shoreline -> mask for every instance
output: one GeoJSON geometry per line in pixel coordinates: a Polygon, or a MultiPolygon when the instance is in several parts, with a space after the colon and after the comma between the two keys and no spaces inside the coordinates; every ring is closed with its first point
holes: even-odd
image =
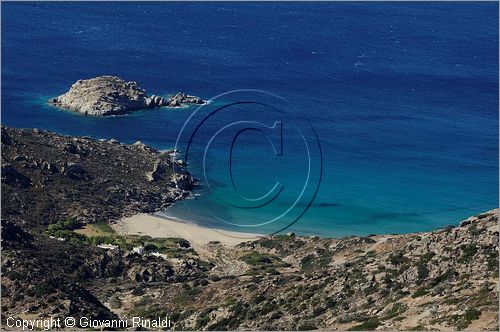
{"type": "Polygon", "coordinates": [[[224,246],[233,247],[244,242],[257,240],[263,236],[259,234],[232,231],[210,228],[161,216],[151,214],[141,213],[129,217],[123,218],[111,225],[118,234],[127,235],[147,235],[156,238],[166,238],[173,237],[182,238],[188,241],[195,248],[203,247],[207,245],[212,241],[217,241],[224,246]]]}
{"type": "MultiPolygon", "coordinates": [[[[187,220],[183,220],[152,214],[140,213],[129,217],[123,218],[116,222],[109,225],[119,234],[122,235],[147,235],[153,238],[182,238],[189,241],[194,248],[200,249],[215,241],[224,246],[233,247],[243,242],[254,241],[267,236],[262,234],[250,233],[224,230],[215,228],[211,228],[195,224],[187,220]]],[[[400,237],[411,236],[435,232],[446,229],[452,225],[440,227],[430,231],[414,232],[408,233],[376,234],[364,236],[379,240],[394,237],[400,237]]],[[[494,214],[498,214],[498,207],[476,215],[479,217],[489,216],[494,214]]],[[[460,227],[464,224],[468,224],[471,220],[478,219],[475,215],[463,220],[458,224],[453,226],[453,228],[460,227]]],[[[316,236],[306,236],[311,238],[336,239],[348,238],[353,236],[358,237],[364,237],[357,235],[343,236],[335,238],[316,236]]]]}

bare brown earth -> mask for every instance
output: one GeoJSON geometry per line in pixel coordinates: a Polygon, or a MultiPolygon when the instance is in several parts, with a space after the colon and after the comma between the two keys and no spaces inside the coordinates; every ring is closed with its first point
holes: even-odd
{"type": "Polygon", "coordinates": [[[117,233],[108,225],[136,213],[155,212],[187,193],[178,186],[187,182],[160,153],[142,145],[125,145],[112,141],[101,142],[85,138],[73,138],[39,131],[2,128],[2,323],[9,317],[84,316],[102,319],[139,316],[153,318],[169,315],[175,330],[333,330],[337,329],[378,330],[498,330],[498,210],[486,212],[446,228],[424,233],[331,239],[280,235],[236,244],[205,242],[191,245],[186,239],[174,237],[159,238],[141,234],[117,233]],[[118,249],[101,249],[100,244],[114,244],[118,249]],[[141,255],[133,251],[142,246],[141,255]]]}

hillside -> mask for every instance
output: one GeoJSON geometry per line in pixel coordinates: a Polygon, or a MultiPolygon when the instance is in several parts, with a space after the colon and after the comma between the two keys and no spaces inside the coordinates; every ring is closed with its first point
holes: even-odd
{"type": "Polygon", "coordinates": [[[384,235],[333,239],[284,235],[263,238],[233,247],[210,243],[197,253],[186,240],[175,238],[162,239],[145,236],[116,234],[109,225],[123,217],[141,212],[155,212],[186,196],[195,181],[182,171],[181,163],[173,162],[167,155],[141,144],[125,145],[118,142],[69,137],[36,130],[2,128],[2,323],[9,317],[71,316],[75,317],[90,316],[101,319],[138,316],[155,318],[169,314],[175,330],[276,330],[349,329],[376,330],[498,330],[498,210],[489,211],[448,227],[431,232],[401,235],[384,235]]]}

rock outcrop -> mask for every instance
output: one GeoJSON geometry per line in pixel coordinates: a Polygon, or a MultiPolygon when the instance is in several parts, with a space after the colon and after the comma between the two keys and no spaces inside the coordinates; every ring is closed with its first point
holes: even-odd
{"type": "Polygon", "coordinates": [[[21,211],[34,209],[38,205],[40,215],[27,214],[22,217],[24,223],[36,224],[42,222],[47,224],[72,217],[82,223],[90,223],[102,220],[116,220],[123,216],[141,212],[154,212],[165,208],[175,201],[188,195],[194,180],[170,157],[168,152],[160,152],[143,144],[126,145],[114,140],[101,141],[88,138],[69,137],[38,130],[24,130],[2,127],[2,171],[2,212],[17,211],[13,216],[20,219],[21,211]],[[176,184],[182,178],[181,185],[176,184]]]}
{"type": "Polygon", "coordinates": [[[59,108],[93,116],[104,116],[125,114],[132,111],[150,108],[155,108],[163,106],[174,107],[178,107],[184,104],[201,104],[205,102],[199,97],[179,93],[172,97],[166,98],[156,95],[147,95],[145,90],[139,87],[137,82],[130,81],[128,82],[116,76],[99,76],[99,77],[83,80],[79,80],[71,86],[70,90],[64,94],[52,99],[50,103],[59,108]]]}
{"type": "Polygon", "coordinates": [[[194,96],[184,94],[179,92],[175,95],[169,98],[168,101],[168,106],[173,107],[178,107],[184,104],[202,104],[206,102],[201,99],[201,98],[194,96]]]}

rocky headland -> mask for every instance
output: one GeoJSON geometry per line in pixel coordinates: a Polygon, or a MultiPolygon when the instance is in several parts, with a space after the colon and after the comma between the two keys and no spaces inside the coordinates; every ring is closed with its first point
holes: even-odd
{"type": "Polygon", "coordinates": [[[64,136],[42,131],[2,128],[2,323],[9,317],[74,317],[91,316],[97,319],[138,316],[153,318],[169,315],[175,330],[448,330],[498,330],[498,235],[498,209],[489,211],[436,231],[401,235],[352,236],[338,239],[296,236],[291,234],[266,237],[232,246],[213,241],[196,251],[186,239],[118,234],[109,225],[121,218],[135,213],[156,211],[185,196],[195,181],[164,154],[142,144],[125,145],[113,140],[104,141],[64,136]]]}
{"type": "Polygon", "coordinates": [[[86,137],[71,137],[40,130],[26,130],[1,127],[2,149],[2,215],[20,223],[38,227],[71,218],[83,224],[115,220],[141,212],[154,212],[164,209],[175,201],[188,195],[196,182],[183,168],[182,161],[172,159],[168,151],[162,152],[138,142],[131,145],[122,144],[115,140],[97,140],[86,137]]]}
{"type": "Polygon", "coordinates": [[[172,107],[180,107],[186,104],[202,104],[206,102],[200,98],[180,93],[170,97],[164,97],[156,95],[148,95],[144,89],[140,88],[137,82],[130,81],[128,82],[116,76],[100,76],[92,79],[79,80],[71,86],[70,90],[64,94],[50,100],[51,104],[59,108],[93,116],[104,116],[125,114],[129,112],[142,109],[155,108],[163,106],[172,107]]]}

